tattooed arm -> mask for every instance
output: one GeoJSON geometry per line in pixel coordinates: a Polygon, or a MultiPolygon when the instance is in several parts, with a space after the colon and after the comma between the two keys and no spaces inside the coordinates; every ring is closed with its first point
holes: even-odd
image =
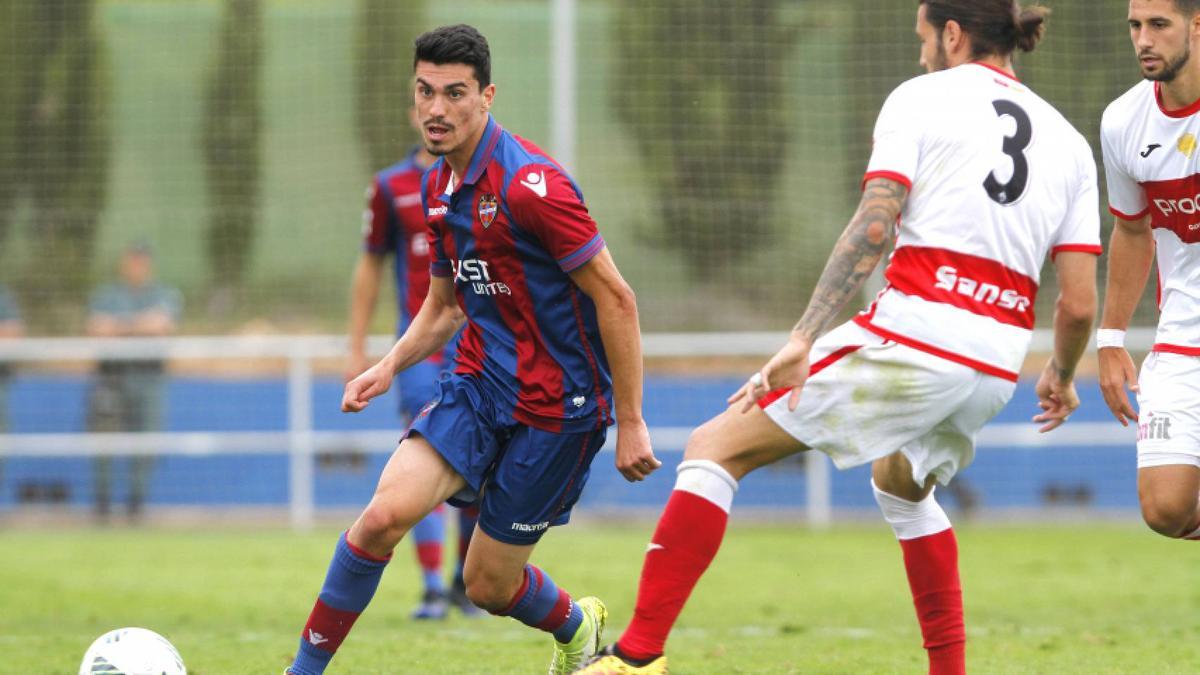
{"type": "Polygon", "coordinates": [[[902,183],[884,178],[874,178],[867,182],[857,212],[839,239],[826,265],[807,308],[792,332],[810,344],[818,337],[830,320],[836,317],[851,298],[856,296],[862,285],[878,264],[885,248],[889,232],[896,222],[907,198],[908,190],[902,183]]]}
{"type": "Polygon", "coordinates": [[[798,404],[800,391],[808,375],[808,355],[813,343],[828,323],[842,311],[849,300],[857,295],[862,285],[878,264],[885,249],[889,232],[900,215],[908,195],[908,189],[900,182],[885,178],[873,178],[867,182],[857,211],[839,239],[824,269],[804,314],[794,328],[788,343],[745,385],[728,400],[733,403],[744,398],[743,410],[750,409],[759,398],[774,390],[791,387],[790,410],[798,404]]]}

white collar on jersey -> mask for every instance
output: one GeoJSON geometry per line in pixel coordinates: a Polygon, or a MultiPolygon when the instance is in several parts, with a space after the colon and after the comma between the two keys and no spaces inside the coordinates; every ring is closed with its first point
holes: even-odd
{"type": "Polygon", "coordinates": [[[453,195],[456,185],[455,174],[451,172],[444,194],[448,196],[453,195]]]}

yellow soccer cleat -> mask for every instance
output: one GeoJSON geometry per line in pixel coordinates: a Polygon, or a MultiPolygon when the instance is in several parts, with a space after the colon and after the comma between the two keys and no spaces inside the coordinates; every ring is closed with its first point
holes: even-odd
{"type": "Polygon", "coordinates": [[[583,614],[583,620],[571,641],[565,644],[555,641],[553,657],[549,669],[549,675],[568,675],[573,672],[598,651],[608,613],[602,601],[595,597],[585,597],[576,601],[583,614]]]}
{"type": "Polygon", "coordinates": [[[639,665],[636,660],[627,660],[618,653],[614,645],[610,645],[600,651],[583,665],[576,673],[584,675],[669,675],[666,655],[661,655],[639,665]]]}

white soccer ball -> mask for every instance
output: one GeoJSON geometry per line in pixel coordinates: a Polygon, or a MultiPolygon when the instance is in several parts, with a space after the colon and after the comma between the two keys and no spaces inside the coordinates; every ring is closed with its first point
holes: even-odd
{"type": "Polygon", "coordinates": [[[169,641],[155,632],[141,628],[132,627],[113,630],[97,638],[88,649],[80,665],[79,675],[186,675],[186,668],[179,653],[169,641]]]}

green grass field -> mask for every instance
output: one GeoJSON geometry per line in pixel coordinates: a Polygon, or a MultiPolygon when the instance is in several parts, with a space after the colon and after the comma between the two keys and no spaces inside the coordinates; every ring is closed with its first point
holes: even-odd
{"type": "MultiPolygon", "coordinates": [[[[51,532],[7,531],[0,534],[0,674],[73,674],[89,641],[110,628],[138,624],[166,634],[181,651],[193,675],[279,673],[286,665],[323,575],[336,533],[97,530],[80,529],[51,532]]],[[[972,673],[1196,673],[1200,666],[1200,589],[1196,583],[1196,546],[1168,541],[1132,525],[1084,524],[1047,526],[970,525],[959,530],[969,635],[968,663],[972,673]]],[[[925,664],[895,541],[883,526],[841,526],[826,534],[780,525],[745,525],[734,522],[724,548],[688,606],[668,647],[674,673],[921,673],[925,664]]],[[[454,619],[440,625],[416,624],[406,618],[417,593],[415,568],[406,544],[376,597],[336,659],[332,673],[539,673],[549,658],[548,638],[509,619],[454,619]]],[[[574,594],[599,594],[611,608],[610,635],[615,638],[630,616],[641,554],[653,525],[639,522],[617,526],[577,525],[556,531],[546,538],[533,559],[574,594]]]]}

